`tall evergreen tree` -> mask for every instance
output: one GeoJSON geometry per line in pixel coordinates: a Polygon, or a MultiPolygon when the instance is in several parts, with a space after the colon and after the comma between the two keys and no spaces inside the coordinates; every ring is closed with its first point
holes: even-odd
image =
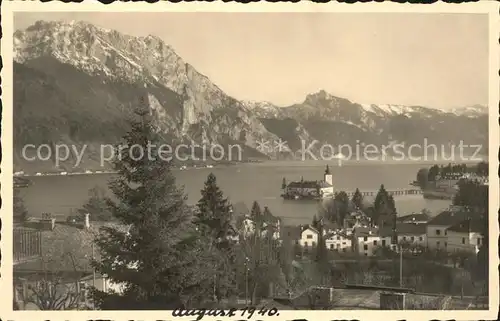
{"type": "Polygon", "coordinates": [[[362,210],[363,208],[363,197],[361,193],[358,188],[356,188],[355,192],[352,197],[351,201],[356,208],[362,210]]]}
{"type": "Polygon", "coordinates": [[[382,184],[376,196],[374,203],[374,217],[372,218],[374,222],[380,222],[382,226],[383,222],[388,222],[392,223],[393,219],[391,216],[396,215],[396,211],[395,204],[393,197],[387,192],[383,184],[382,184]]]}
{"type": "Polygon", "coordinates": [[[203,236],[211,240],[213,245],[217,251],[218,257],[220,258],[213,286],[215,293],[216,300],[219,301],[223,298],[235,293],[235,244],[233,237],[237,236],[232,226],[233,220],[232,216],[231,205],[220,189],[217,184],[215,175],[210,172],[201,192],[202,197],[197,204],[197,212],[195,222],[203,236]]]}
{"type": "Polygon", "coordinates": [[[123,291],[107,293],[94,288],[93,294],[94,300],[99,309],[122,310],[159,310],[172,309],[181,306],[197,306],[210,295],[210,283],[215,273],[215,264],[211,248],[195,229],[192,210],[186,203],[186,198],[181,188],[177,188],[170,163],[159,157],[158,148],[161,138],[155,129],[149,113],[149,108],[143,104],[136,111],[136,118],[130,121],[130,130],[124,138],[125,143],[114,161],[114,167],[118,176],[108,184],[116,200],[108,199],[107,204],[112,215],[123,225],[128,227],[128,232],[119,227],[105,227],[95,241],[101,253],[99,261],[92,262],[96,272],[106,276],[113,282],[121,285],[123,291]]]}
{"type": "Polygon", "coordinates": [[[346,192],[342,191],[336,193],[334,198],[335,206],[337,213],[337,223],[341,226],[343,226],[345,217],[346,217],[349,211],[349,203],[350,201],[348,196],[346,192]]]}

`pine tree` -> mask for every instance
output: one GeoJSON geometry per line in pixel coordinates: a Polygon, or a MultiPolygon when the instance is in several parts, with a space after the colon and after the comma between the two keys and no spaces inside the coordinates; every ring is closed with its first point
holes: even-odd
{"type": "Polygon", "coordinates": [[[357,187],[355,191],[355,192],[352,197],[352,199],[351,201],[356,208],[362,210],[363,208],[363,197],[361,193],[357,187]]]}
{"type": "Polygon", "coordinates": [[[383,184],[382,184],[376,196],[374,204],[374,217],[371,219],[375,222],[379,222],[380,220],[383,225],[386,221],[392,223],[393,219],[392,216],[396,215],[396,209],[394,200],[392,196],[386,190],[383,184]]]}
{"type": "Polygon", "coordinates": [[[337,217],[337,223],[341,226],[343,226],[345,217],[346,217],[349,211],[349,203],[350,201],[348,196],[346,192],[342,191],[337,193],[336,192],[334,199],[336,209],[337,217]]]}
{"type": "Polygon", "coordinates": [[[28,212],[25,206],[24,201],[20,194],[20,191],[16,188],[14,188],[13,193],[13,206],[14,222],[19,223],[25,222],[28,218],[28,212]]]}
{"type": "Polygon", "coordinates": [[[101,256],[99,260],[93,262],[96,272],[106,276],[110,281],[121,285],[123,291],[108,293],[95,289],[93,293],[94,301],[99,308],[107,310],[163,310],[176,308],[180,306],[196,306],[209,296],[210,290],[209,284],[215,273],[215,264],[211,249],[195,229],[192,210],[186,203],[186,198],[182,190],[176,186],[170,163],[159,157],[158,148],[161,138],[156,131],[149,115],[149,108],[142,106],[136,110],[136,119],[130,121],[131,128],[124,138],[125,144],[114,161],[114,167],[118,176],[108,184],[116,200],[107,199],[108,207],[114,218],[128,228],[128,232],[118,226],[103,228],[96,240],[101,256]]]}
{"type": "Polygon", "coordinates": [[[237,235],[232,227],[232,218],[231,205],[220,189],[217,184],[215,175],[210,173],[201,192],[202,197],[198,202],[197,207],[196,224],[203,235],[212,241],[213,246],[217,249],[217,254],[220,259],[213,287],[216,289],[215,294],[217,301],[232,294],[235,288],[235,244],[232,238],[237,235]]]}

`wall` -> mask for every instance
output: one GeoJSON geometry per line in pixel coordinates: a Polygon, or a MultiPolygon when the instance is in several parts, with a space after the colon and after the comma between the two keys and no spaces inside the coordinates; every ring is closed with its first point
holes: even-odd
{"type": "Polygon", "coordinates": [[[446,249],[447,237],[446,232],[447,234],[446,229],[450,227],[451,226],[438,226],[428,225],[426,230],[427,238],[427,246],[431,249],[446,249]],[[436,235],[436,231],[440,230],[440,235],[436,235]]]}
{"type": "Polygon", "coordinates": [[[368,235],[366,241],[364,240],[364,236],[357,236],[356,242],[356,246],[360,255],[371,256],[374,254],[374,250],[379,246],[381,246],[381,240],[379,236],[375,235],[368,235]],[[364,249],[365,244],[367,246],[367,250],[364,249]]]}
{"type": "Polygon", "coordinates": [[[466,251],[476,253],[479,251],[480,244],[478,244],[478,239],[482,239],[481,233],[466,233],[460,232],[448,231],[448,246],[447,250],[450,252],[457,251],[466,251]]]}
{"type": "Polygon", "coordinates": [[[328,250],[336,250],[340,252],[351,252],[352,250],[352,240],[343,236],[334,235],[324,241],[328,250]]]}

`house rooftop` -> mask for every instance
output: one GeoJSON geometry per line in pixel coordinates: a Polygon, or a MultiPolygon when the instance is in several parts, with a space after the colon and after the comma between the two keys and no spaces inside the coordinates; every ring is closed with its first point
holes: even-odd
{"type": "Polygon", "coordinates": [[[428,226],[429,225],[450,226],[459,223],[464,220],[475,215],[474,214],[473,212],[463,211],[455,211],[447,210],[442,212],[433,218],[428,222],[428,226]]]}
{"type": "Polygon", "coordinates": [[[287,187],[296,188],[321,188],[332,187],[332,185],[324,181],[291,181],[287,186],[287,187]]]}
{"type": "Polygon", "coordinates": [[[26,272],[31,271],[35,272],[43,270],[47,270],[56,272],[92,272],[91,264],[92,256],[97,259],[101,256],[97,247],[93,248],[95,237],[99,235],[99,231],[101,227],[113,227],[123,232],[127,232],[127,227],[116,223],[106,222],[107,223],[97,222],[91,222],[90,228],[86,229],[65,223],[56,223],[54,230],[44,231],[41,232],[42,242],[42,251],[43,255],[41,260],[22,263],[15,266],[14,270],[19,272],[24,271],[26,272]]]}
{"type": "Polygon", "coordinates": [[[430,217],[430,216],[424,213],[412,213],[412,214],[401,216],[397,218],[397,221],[402,222],[406,221],[425,222],[429,221],[430,217]]]}
{"type": "Polygon", "coordinates": [[[354,230],[354,235],[357,237],[373,236],[377,236],[379,230],[377,229],[379,228],[360,227],[356,227],[354,230]]]}
{"type": "MultiPolygon", "coordinates": [[[[421,235],[426,234],[426,224],[401,223],[397,223],[399,224],[396,224],[396,233],[400,235],[421,235]]],[[[388,227],[381,228],[379,232],[380,236],[384,237],[385,236],[392,236],[393,234],[392,226],[386,226],[388,227]]]]}
{"type": "Polygon", "coordinates": [[[454,225],[447,229],[449,231],[464,233],[477,232],[481,232],[484,226],[482,220],[478,219],[466,219],[454,225]]]}

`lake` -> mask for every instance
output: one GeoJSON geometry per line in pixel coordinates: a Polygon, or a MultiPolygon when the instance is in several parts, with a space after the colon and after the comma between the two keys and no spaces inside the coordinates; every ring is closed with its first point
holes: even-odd
{"type": "MultiPolygon", "coordinates": [[[[178,170],[174,171],[178,184],[183,185],[189,202],[195,204],[200,197],[200,191],[210,171],[216,176],[219,186],[232,203],[243,202],[250,208],[254,200],[259,202],[261,207],[268,206],[273,214],[282,218],[286,224],[305,224],[310,223],[318,208],[318,203],[314,202],[286,201],[280,198],[282,180],[284,176],[288,182],[292,180],[322,180],[326,162],[312,161],[307,162],[297,161],[271,161],[260,163],[254,163],[208,168],[193,168],[182,171],[178,170]]],[[[87,175],[57,176],[44,176],[30,177],[34,185],[21,190],[27,208],[31,216],[40,216],[44,211],[63,217],[82,206],[88,198],[88,190],[95,186],[105,187],[112,174],[91,174],[87,175]]],[[[340,167],[335,161],[328,164],[333,177],[335,190],[354,191],[357,187],[362,191],[376,191],[383,183],[387,190],[410,188],[409,183],[415,179],[418,169],[429,165],[417,164],[358,162],[344,162],[340,167]]],[[[451,201],[423,199],[422,195],[394,196],[399,216],[426,208],[435,215],[448,206],[451,201]]]]}

